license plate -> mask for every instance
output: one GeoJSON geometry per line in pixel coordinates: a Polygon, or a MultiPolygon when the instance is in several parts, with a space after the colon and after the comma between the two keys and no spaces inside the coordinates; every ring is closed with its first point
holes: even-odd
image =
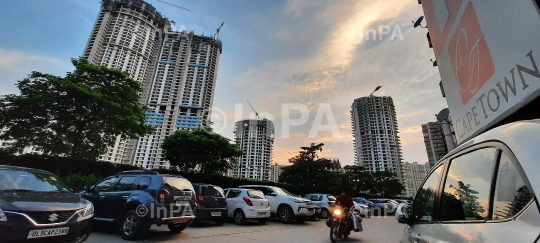
{"type": "Polygon", "coordinates": [[[211,216],[221,216],[221,212],[211,212],[211,216]]]}
{"type": "Polygon", "coordinates": [[[69,231],[69,227],[65,227],[63,228],[44,229],[40,230],[31,230],[29,233],[27,238],[29,239],[36,238],[49,237],[56,236],[67,235],[69,231]]]}
{"type": "Polygon", "coordinates": [[[176,201],[176,206],[181,206],[181,207],[185,206],[189,206],[190,205],[188,201],[176,201]]]}
{"type": "Polygon", "coordinates": [[[268,214],[264,212],[260,212],[256,214],[259,216],[265,216],[268,214]]]}

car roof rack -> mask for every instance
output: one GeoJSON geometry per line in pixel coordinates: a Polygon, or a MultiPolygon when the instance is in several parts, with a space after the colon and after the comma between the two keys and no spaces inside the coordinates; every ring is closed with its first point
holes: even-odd
{"type": "Polygon", "coordinates": [[[155,171],[143,170],[133,170],[129,171],[124,171],[116,173],[115,175],[159,175],[159,173],[155,171]]]}

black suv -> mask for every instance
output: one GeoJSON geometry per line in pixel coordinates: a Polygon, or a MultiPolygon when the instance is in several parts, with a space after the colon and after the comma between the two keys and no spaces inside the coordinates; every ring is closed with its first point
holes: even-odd
{"type": "Polygon", "coordinates": [[[195,192],[197,197],[198,205],[196,212],[197,212],[196,219],[190,222],[190,226],[196,225],[199,220],[214,220],[217,225],[222,225],[226,221],[227,213],[227,203],[226,199],[224,195],[224,191],[221,187],[213,185],[207,184],[200,184],[194,183],[195,192]]]}
{"type": "Polygon", "coordinates": [[[162,175],[153,171],[124,171],[116,174],[81,192],[82,196],[94,203],[95,211],[95,220],[116,223],[120,223],[120,230],[123,239],[134,240],[142,237],[152,224],[158,225],[167,224],[172,232],[178,233],[185,229],[188,222],[195,218],[193,210],[196,206],[194,188],[188,180],[177,175],[162,175]]]}
{"type": "Polygon", "coordinates": [[[93,221],[94,213],[93,205],[88,200],[81,198],[64,185],[53,173],[41,170],[8,166],[0,166],[0,242],[21,242],[27,240],[31,242],[85,242],[90,233],[93,221]]]}

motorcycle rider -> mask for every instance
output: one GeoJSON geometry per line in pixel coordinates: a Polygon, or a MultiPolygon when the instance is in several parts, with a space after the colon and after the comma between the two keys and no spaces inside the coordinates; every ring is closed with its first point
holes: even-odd
{"type": "Polygon", "coordinates": [[[352,220],[351,215],[349,211],[350,209],[354,207],[354,203],[351,197],[347,196],[345,190],[341,190],[341,195],[339,195],[336,199],[335,204],[342,207],[344,210],[343,210],[347,219],[348,230],[352,230],[353,223],[352,220]],[[346,207],[349,210],[345,210],[346,207]]]}

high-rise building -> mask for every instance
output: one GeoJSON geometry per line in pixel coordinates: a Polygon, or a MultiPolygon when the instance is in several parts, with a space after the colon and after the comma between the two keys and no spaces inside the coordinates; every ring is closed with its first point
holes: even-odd
{"type": "Polygon", "coordinates": [[[364,165],[367,171],[371,172],[382,171],[391,171],[396,173],[398,180],[402,181],[402,173],[401,168],[402,158],[402,154],[400,142],[398,134],[398,126],[394,104],[392,98],[387,96],[380,97],[371,95],[366,97],[362,97],[354,100],[351,112],[355,154],[355,164],[360,165],[364,165]]]}
{"type": "Polygon", "coordinates": [[[281,175],[282,165],[281,165],[277,163],[272,163],[270,167],[270,178],[269,180],[273,182],[279,182],[279,176],[281,175]]]}
{"type": "Polygon", "coordinates": [[[241,150],[245,151],[245,155],[238,157],[238,163],[232,172],[232,177],[243,178],[247,178],[270,181],[270,172],[272,161],[272,152],[275,135],[273,121],[266,119],[247,119],[236,122],[235,127],[235,142],[241,150]]]}
{"type": "Polygon", "coordinates": [[[442,158],[448,153],[445,143],[444,132],[443,134],[442,124],[439,122],[429,122],[429,123],[421,125],[424,138],[424,142],[425,144],[428,157],[429,165],[433,166],[442,158]]]}
{"type": "Polygon", "coordinates": [[[405,194],[408,197],[414,197],[417,191],[421,185],[424,179],[430,171],[430,166],[428,163],[424,164],[419,164],[416,162],[411,163],[405,162],[402,166],[403,174],[404,178],[405,194]]]}
{"type": "Polygon", "coordinates": [[[117,163],[126,163],[149,168],[168,168],[168,162],[161,158],[161,145],[165,137],[180,129],[197,129],[203,121],[210,121],[219,59],[222,49],[221,41],[212,37],[196,35],[192,32],[172,32],[169,20],[161,15],[153,6],[141,0],[104,0],[83,55],[93,64],[116,68],[129,72],[132,78],[142,83],[144,87],[141,97],[141,104],[149,107],[147,124],[155,128],[154,133],[137,139],[117,139],[115,145],[109,148],[106,154],[101,156],[99,160],[117,163]]]}

